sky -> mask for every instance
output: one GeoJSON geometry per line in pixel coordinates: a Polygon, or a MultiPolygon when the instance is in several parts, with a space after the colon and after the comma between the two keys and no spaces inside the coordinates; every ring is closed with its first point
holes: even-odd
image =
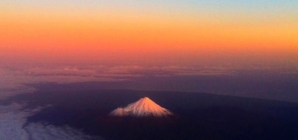
{"type": "Polygon", "coordinates": [[[68,82],[103,81],[123,81],[146,75],[152,75],[161,77],[180,76],[223,75],[233,75],[240,71],[264,71],[268,73],[273,72],[298,76],[298,1],[292,0],[273,0],[269,1],[261,0],[211,0],[207,1],[199,0],[153,0],[149,1],[131,0],[63,0],[0,0],[0,73],[1,77],[0,86],[4,90],[19,88],[24,90],[25,84],[44,82],[55,82],[59,83],[68,82]]]}
{"type": "Polygon", "coordinates": [[[2,63],[54,63],[61,62],[114,64],[119,65],[131,65],[135,64],[150,65],[196,65],[200,64],[215,65],[223,64],[242,65],[252,65],[256,64],[269,65],[282,65],[297,66],[298,24],[298,2],[293,0],[283,1],[249,1],[245,0],[239,1],[228,0],[222,1],[194,1],[190,0],[182,1],[138,1],[134,0],[120,1],[115,0],[109,1],[98,1],[92,0],[82,1],[78,0],[72,1],[68,0],[63,2],[56,0],[49,1],[25,0],[1,0],[0,5],[1,26],[0,31],[0,55],[2,63]]]}

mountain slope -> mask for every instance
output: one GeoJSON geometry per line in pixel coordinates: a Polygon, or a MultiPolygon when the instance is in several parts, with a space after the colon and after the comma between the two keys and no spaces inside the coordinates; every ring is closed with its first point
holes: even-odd
{"type": "Polygon", "coordinates": [[[141,117],[150,117],[148,116],[155,117],[164,117],[173,115],[173,113],[166,109],[160,106],[147,97],[143,97],[145,98],[142,98],[136,102],[130,104],[124,108],[118,108],[112,111],[109,115],[112,116],[124,116],[141,117]]]}

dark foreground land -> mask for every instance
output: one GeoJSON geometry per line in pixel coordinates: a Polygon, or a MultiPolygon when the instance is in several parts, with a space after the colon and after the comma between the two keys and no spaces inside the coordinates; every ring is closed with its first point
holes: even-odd
{"type": "Polygon", "coordinates": [[[78,89],[70,86],[66,88],[59,85],[38,85],[38,90],[34,93],[19,95],[2,102],[3,103],[8,103],[12,101],[17,101],[19,102],[28,101],[27,108],[34,108],[38,106],[49,105],[53,106],[44,109],[38,113],[28,118],[28,123],[33,122],[42,122],[59,126],[68,125],[81,130],[88,134],[96,136],[100,136],[108,140],[147,140],[170,139],[184,140],[191,139],[256,139],[298,139],[298,104],[292,103],[258,99],[246,98],[200,93],[153,91],[121,90],[83,89],[78,89]],[[109,112],[118,107],[124,106],[146,96],[161,106],[166,108],[176,114],[174,117],[157,119],[155,118],[112,118],[108,116],[109,112]]]}

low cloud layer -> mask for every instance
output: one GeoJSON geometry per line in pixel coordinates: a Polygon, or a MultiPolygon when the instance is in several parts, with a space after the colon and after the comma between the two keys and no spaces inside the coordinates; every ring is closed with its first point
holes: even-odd
{"type": "MultiPolygon", "coordinates": [[[[0,139],[3,140],[84,140],[93,139],[93,137],[86,135],[83,133],[68,126],[58,127],[51,125],[45,125],[41,123],[32,123],[28,124],[27,125],[26,120],[28,116],[32,115],[42,109],[43,108],[39,108],[31,110],[23,110],[22,107],[24,106],[16,103],[12,103],[11,105],[7,106],[0,106],[0,139]]],[[[101,139],[97,137],[96,139],[101,139]]]]}
{"type": "Polygon", "coordinates": [[[91,65],[84,65],[80,66],[46,66],[32,67],[28,66],[18,67],[12,67],[0,68],[0,98],[5,98],[12,95],[31,92],[35,90],[34,88],[25,86],[29,84],[42,83],[65,83],[88,82],[111,82],[132,81],[138,78],[147,77],[179,77],[180,79],[184,77],[197,76],[220,76],[224,75],[226,76],[233,75],[237,74],[242,71],[258,71],[275,72],[287,74],[298,74],[298,68],[294,67],[290,68],[278,67],[266,67],[256,66],[238,67],[220,66],[222,67],[200,66],[193,67],[187,66],[140,66],[136,65],[128,66],[113,66],[91,65]]]}
{"type": "Polygon", "coordinates": [[[51,82],[56,83],[72,83],[79,82],[102,81],[110,82],[117,81],[122,81],[133,80],[136,78],[148,76],[156,76],[160,77],[169,76],[210,75],[229,75],[235,72],[227,68],[209,68],[211,67],[199,68],[184,67],[174,66],[168,66],[160,67],[154,66],[150,67],[138,66],[87,66],[83,67],[33,67],[11,68],[0,68],[0,98],[11,96],[17,94],[31,92],[36,89],[26,86],[27,84],[38,83],[47,83],[51,82]]]}

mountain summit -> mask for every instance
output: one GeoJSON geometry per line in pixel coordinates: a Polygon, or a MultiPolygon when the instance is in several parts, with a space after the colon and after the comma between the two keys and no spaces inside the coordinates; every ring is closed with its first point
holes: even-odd
{"type": "Polygon", "coordinates": [[[130,104],[124,108],[118,108],[112,111],[109,115],[112,116],[123,116],[142,117],[164,117],[174,115],[170,111],[160,106],[147,97],[143,97],[145,98],[142,98],[136,102],[130,104]]]}

